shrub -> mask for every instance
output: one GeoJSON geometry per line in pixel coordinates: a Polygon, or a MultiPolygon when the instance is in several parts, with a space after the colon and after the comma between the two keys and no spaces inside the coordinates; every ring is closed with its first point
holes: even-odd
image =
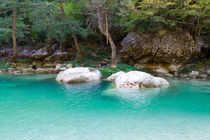
{"type": "Polygon", "coordinates": [[[103,67],[99,68],[99,70],[104,77],[107,77],[117,72],[122,71],[126,72],[133,71],[140,71],[138,70],[144,71],[133,66],[125,64],[117,64],[119,65],[115,68],[111,67],[103,67]]]}
{"type": "Polygon", "coordinates": [[[0,69],[7,69],[11,67],[11,65],[6,61],[1,61],[0,64],[0,69]]]}

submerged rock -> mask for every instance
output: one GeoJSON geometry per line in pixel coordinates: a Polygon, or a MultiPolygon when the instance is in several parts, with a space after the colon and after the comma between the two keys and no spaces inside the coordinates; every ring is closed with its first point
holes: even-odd
{"type": "Polygon", "coordinates": [[[56,80],[59,81],[65,82],[67,83],[82,82],[86,82],[100,80],[101,76],[102,77],[100,73],[97,69],[86,67],[77,67],[75,68],[70,68],[64,71],[60,72],[57,76],[56,80]]]}
{"type": "Polygon", "coordinates": [[[12,74],[16,75],[20,75],[22,72],[18,70],[16,70],[12,72],[14,73],[12,74]]]}
{"type": "Polygon", "coordinates": [[[23,68],[22,71],[23,74],[31,74],[35,72],[34,69],[30,68],[23,68]]]}
{"type": "Polygon", "coordinates": [[[164,79],[159,77],[155,77],[150,74],[144,72],[136,71],[131,71],[126,73],[124,72],[118,72],[114,74],[109,77],[108,76],[108,80],[110,80],[114,81],[117,88],[133,88],[154,87],[158,87],[165,86],[169,85],[168,81],[164,79]]]}

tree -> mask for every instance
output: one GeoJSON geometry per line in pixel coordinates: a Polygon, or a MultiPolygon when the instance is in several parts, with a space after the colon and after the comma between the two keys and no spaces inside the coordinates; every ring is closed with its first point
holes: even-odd
{"type": "Polygon", "coordinates": [[[67,13],[64,9],[64,4],[70,4],[73,2],[68,2],[64,3],[60,0],[55,0],[57,1],[50,2],[42,1],[38,2],[33,5],[33,9],[30,16],[30,19],[32,23],[32,33],[34,33],[36,38],[38,37],[36,36],[41,36],[41,39],[45,41],[47,46],[53,42],[59,43],[60,44],[60,48],[62,51],[64,42],[68,42],[71,38],[73,38],[75,46],[77,50],[77,56],[76,60],[81,60],[82,56],[82,52],[79,45],[77,37],[77,35],[84,38],[87,36],[88,32],[85,28],[82,27],[82,23],[74,18],[73,16],[66,14],[67,13]],[[35,15],[40,15],[38,16],[35,15]]]}
{"type": "MultiPolygon", "coordinates": [[[[112,67],[116,67],[117,65],[117,56],[116,45],[114,41],[113,40],[112,36],[110,32],[110,28],[108,27],[112,26],[110,24],[113,17],[111,16],[115,13],[111,10],[113,10],[114,6],[115,5],[117,1],[115,0],[111,1],[105,0],[98,1],[96,0],[92,0],[86,3],[88,3],[88,7],[89,11],[93,14],[89,14],[95,17],[97,21],[97,25],[102,35],[103,35],[107,38],[107,42],[109,42],[111,47],[111,65],[112,67]]],[[[86,13],[85,11],[84,13],[86,13]]],[[[94,22],[93,20],[92,22],[94,22]]]]}
{"type": "MultiPolygon", "coordinates": [[[[77,36],[76,36],[74,32],[72,35],[75,45],[75,46],[77,50],[77,56],[76,60],[79,61],[81,61],[83,57],[83,54],[79,45],[77,36]]],[[[60,7],[63,18],[66,19],[65,12],[63,6],[63,2],[60,0],[58,0],[60,7]]],[[[61,47],[62,43],[60,40],[60,45],[61,47]]]]}
{"type": "Polygon", "coordinates": [[[13,54],[12,61],[16,61],[16,60],[18,53],[17,49],[16,36],[16,8],[13,8],[13,18],[12,33],[13,47],[13,54]]]}
{"type": "Polygon", "coordinates": [[[13,47],[13,56],[11,59],[11,61],[16,61],[16,59],[18,55],[17,44],[17,40],[23,38],[24,38],[24,34],[25,32],[23,31],[25,26],[22,20],[23,12],[22,13],[21,8],[23,5],[24,4],[17,1],[9,0],[10,1],[5,1],[1,2],[0,9],[0,20],[1,18],[0,25],[0,43],[5,44],[3,43],[8,44],[13,47]]]}

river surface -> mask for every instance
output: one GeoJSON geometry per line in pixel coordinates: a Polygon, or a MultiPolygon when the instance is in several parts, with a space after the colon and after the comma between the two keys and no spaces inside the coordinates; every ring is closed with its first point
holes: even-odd
{"type": "Polygon", "coordinates": [[[180,80],[169,79],[170,86],[163,88],[155,88],[138,90],[118,89],[113,88],[112,83],[105,81],[85,83],[75,84],[63,84],[55,81],[55,75],[35,75],[15,76],[2,74],[0,77],[0,140],[210,140],[210,81],[180,80]]]}

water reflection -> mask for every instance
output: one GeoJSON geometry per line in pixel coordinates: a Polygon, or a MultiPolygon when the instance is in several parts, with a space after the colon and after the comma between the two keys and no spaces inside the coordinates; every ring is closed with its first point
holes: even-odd
{"type": "Polygon", "coordinates": [[[102,96],[105,98],[109,98],[113,99],[118,100],[122,103],[125,104],[130,104],[134,106],[136,108],[142,107],[150,104],[151,100],[155,98],[157,98],[158,94],[159,96],[161,92],[161,88],[157,88],[143,89],[123,89],[111,88],[102,92],[102,96]]]}

